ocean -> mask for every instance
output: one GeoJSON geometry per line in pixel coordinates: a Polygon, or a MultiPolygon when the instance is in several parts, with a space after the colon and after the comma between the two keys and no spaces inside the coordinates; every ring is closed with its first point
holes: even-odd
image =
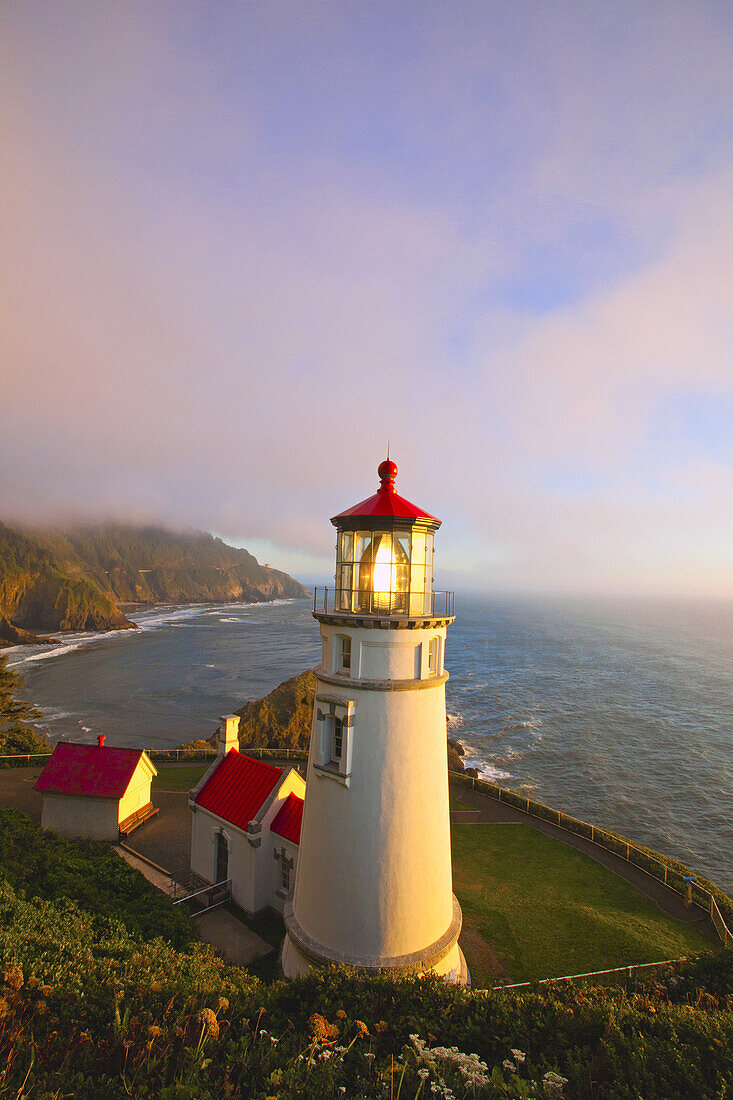
{"type": "MultiPolygon", "coordinates": [[[[493,780],[674,856],[733,892],[733,604],[490,598],[456,593],[456,622],[449,630],[446,652],[448,730],[466,746],[466,763],[493,780]]],[[[43,725],[51,736],[91,740],[103,731],[111,744],[164,748],[213,734],[219,716],[265,694],[283,680],[319,663],[320,643],[309,600],[294,600],[256,605],[208,605],[157,607],[132,614],[139,630],[96,635],[68,635],[55,647],[21,647],[8,651],[8,663],[24,676],[28,695],[43,711],[43,725]]]]}

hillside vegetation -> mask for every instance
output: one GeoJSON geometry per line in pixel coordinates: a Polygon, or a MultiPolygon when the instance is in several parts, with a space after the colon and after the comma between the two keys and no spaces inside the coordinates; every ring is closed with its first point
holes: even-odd
{"type": "Polygon", "coordinates": [[[57,842],[19,814],[0,814],[0,1094],[15,1097],[135,1098],[257,1100],[295,1098],[426,1100],[430,1097],[595,1100],[710,1100],[730,1095],[733,1077],[733,951],[675,965],[627,989],[569,985],[516,992],[465,990],[436,979],[369,978],[339,969],[266,985],[245,970],[227,966],[206,945],[190,941],[174,947],[177,930],[161,913],[170,903],[161,895],[150,903],[158,909],[141,924],[146,884],[131,868],[121,868],[122,890],[115,889],[114,855],[86,842],[66,842],[59,874],[57,842]],[[36,853],[27,871],[15,855],[24,846],[36,853]],[[13,860],[12,881],[4,874],[13,860]]]}
{"type": "Polygon", "coordinates": [[[7,667],[7,658],[0,653],[0,756],[19,754],[49,752],[48,738],[37,732],[33,724],[34,720],[40,718],[41,714],[33,705],[22,698],[23,682],[15,671],[7,667]]]}
{"type": "Polygon", "coordinates": [[[134,527],[110,524],[57,531],[17,531],[0,523],[0,644],[19,644],[30,639],[17,631],[111,630],[133,627],[118,605],[197,602],[252,602],[307,595],[307,590],[289,575],[262,565],[246,550],[233,548],[205,532],[176,533],[153,527],[134,527]]]}

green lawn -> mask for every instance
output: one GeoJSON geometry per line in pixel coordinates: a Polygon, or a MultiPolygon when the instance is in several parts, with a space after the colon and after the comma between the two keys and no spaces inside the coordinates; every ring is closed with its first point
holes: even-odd
{"type": "Polygon", "coordinates": [[[475,808],[463,800],[458,796],[451,792],[449,806],[450,810],[471,810],[475,808]]]}
{"type": "Polygon", "coordinates": [[[211,761],[186,765],[159,765],[158,774],[153,783],[153,789],[170,790],[188,790],[196,785],[210,765],[211,761]]]}
{"type": "Polygon", "coordinates": [[[711,949],[711,943],[698,932],[661,912],[654,903],[616,875],[583,854],[522,824],[455,824],[452,829],[454,891],[462,906],[464,921],[460,942],[477,988],[501,981],[524,981],[680,957],[687,953],[711,949]]]}

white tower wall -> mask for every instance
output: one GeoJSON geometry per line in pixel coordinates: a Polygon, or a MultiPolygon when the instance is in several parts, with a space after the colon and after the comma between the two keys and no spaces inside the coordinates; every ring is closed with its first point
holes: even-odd
{"type": "Polygon", "coordinates": [[[433,969],[459,977],[461,959],[457,942],[461,914],[452,894],[444,675],[442,663],[446,631],[442,622],[404,629],[355,626],[322,622],[323,664],[317,671],[317,684],[298,870],[283,959],[286,974],[297,974],[313,962],[343,962],[373,968],[382,966],[408,970],[433,969]],[[341,765],[330,763],[330,744],[324,744],[329,712],[347,718],[341,765]],[[350,639],[350,671],[339,671],[344,637],[350,639]]]}

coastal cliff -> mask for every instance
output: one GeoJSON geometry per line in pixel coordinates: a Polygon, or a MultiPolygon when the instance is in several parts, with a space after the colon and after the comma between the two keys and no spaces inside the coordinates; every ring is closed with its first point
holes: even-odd
{"type": "Polygon", "coordinates": [[[308,595],[307,589],[287,574],[260,564],[247,550],[234,548],[205,532],[176,533],[160,528],[109,524],[60,530],[22,531],[0,524],[0,646],[40,640],[26,632],[108,630],[134,628],[120,607],[135,604],[215,602],[257,602],[308,595]]]}

